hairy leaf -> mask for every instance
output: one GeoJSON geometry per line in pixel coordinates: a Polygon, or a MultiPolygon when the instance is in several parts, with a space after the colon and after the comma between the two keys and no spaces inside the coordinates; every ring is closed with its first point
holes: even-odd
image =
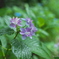
{"type": "Polygon", "coordinates": [[[4,29],[0,29],[0,36],[3,35],[7,34],[10,35],[14,33],[14,30],[10,28],[2,28],[4,29]]]}
{"type": "Polygon", "coordinates": [[[23,41],[19,41],[16,39],[15,38],[12,42],[12,51],[15,55],[17,58],[18,59],[31,59],[31,54],[30,49],[26,44],[25,45],[23,41]]]}
{"type": "Polygon", "coordinates": [[[51,57],[52,55],[50,51],[43,45],[42,45],[36,36],[34,37],[32,38],[34,39],[27,39],[23,41],[31,48],[32,53],[33,53],[46,59],[53,59],[53,57],[51,57]]]}

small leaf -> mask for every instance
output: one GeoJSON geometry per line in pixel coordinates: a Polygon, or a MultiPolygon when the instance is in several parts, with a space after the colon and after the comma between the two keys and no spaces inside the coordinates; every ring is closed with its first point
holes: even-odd
{"type": "Polygon", "coordinates": [[[4,36],[0,36],[1,44],[2,44],[2,48],[6,48],[7,44],[6,38],[4,36]]]}
{"type": "Polygon", "coordinates": [[[45,20],[43,18],[39,17],[38,19],[38,23],[39,27],[41,27],[45,25],[45,20]]]}
{"type": "Polygon", "coordinates": [[[7,26],[10,26],[10,21],[11,17],[9,16],[4,16],[3,19],[7,26]]]}
{"type": "Polygon", "coordinates": [[[1,44],[1,50],[4,57],[5,57],[5,51],[7,48],[6,49],[7,45],[7,42],[5,37],[4,36],[0,36],[1,44]]]}

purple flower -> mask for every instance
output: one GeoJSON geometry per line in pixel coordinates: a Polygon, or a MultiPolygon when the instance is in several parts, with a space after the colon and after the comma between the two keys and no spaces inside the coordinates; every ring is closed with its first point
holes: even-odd
{"type": "Polygon", "coordinates": [[[10,26],[15,28],[17,25],[20,26],[22,25],[20,24],[21,22],[20,18],[13,18],[9,21],[11,22],[10,26]]]}
{"type": "Polygon", "coordinates": [[[22,35],[25,40],[26,37],[30,37],[31,38],[32,37],[31,28],[24,28],[26,29],[22,28],[19,30],[21,30],[20,34],[22,35]]]}
{"type": "Polygon", "coordinates": [[[22,28],[19,30],[21,30],[20,34],[24,37],[28,37],[32,38],[32,35],[31,28],[24,28],[26,29],[22,28]]]}
{"type": "Polygon", "coordinates": [[[31,22],[34,21],[29,18],[27,18],[26,21],[27,25],[28,25],[31,27],[35,25],[31,22]]]}
{"type": "Polygon", "coordinates": [[[30,27],[32,32],[36,32],[37,30],[37,29],[32,22],[32,21],[34,21],[29,18],[27,18],[26,21],[29,26],[30,27]]]}
{"type": "Polygon", "coordinates": [[[36,34],[35,33],[37,30],[33,23],[32,24],[32,20],[29,18],[25,18],[27,19],[22,18],[22,20],[26,22],[26,24],[25,28],[20,28],[20,34],[21,34],[23,39],[27,38],[25,37],[30,37],[32,40],[32,36],[36,34]]]}
{"type": "Polygon", "coordinates": [[[32,29],[32,31],[33,33],[37,31],[37,28],[33,26],[32,29]]]}
{"type": "Polygon", "coordinates": [[[25,28],[21,28],[20,30],[21,32],[19,33],[23,36],[24,40],[26,37],[30,37],[32,40],[32,37],[36,31],[36,28],[32,28],[28,27],[30,28],[26,27],[28,28],[23,29],[25,28]]]}
{"type": "Polygon", "coordinates": [[[16,28],[16,26],[20,26],[20,34],[21,34],[23,39],[26,39],[26,37],[30,37],[32,40],[32,36],[36,34],[35,33],[37,30],[33,23],[32,24],[32,20],[29,18],[13,18],[9,21],[11,22],[10,26],[16,28]]]}
{"type": "Polygon", "coordinates": [[[31,18],[26,18],[27,23],[32,23],[33,20],[29,19],[31,18]]]}

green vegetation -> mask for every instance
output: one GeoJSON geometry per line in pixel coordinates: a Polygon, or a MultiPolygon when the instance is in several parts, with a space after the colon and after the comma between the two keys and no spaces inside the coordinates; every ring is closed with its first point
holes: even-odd
{"type": "Polygon", "coordinates": [[[31,6],[28,4],[24,4],[24,6],[22,6],[23,8],[15,6],[11,7],[7,7],[3,8],[0,9],[0,59],[55,59],[53,58],[59,55],[59,48],[57,43],[59,43],[59,36],[58,38],[59,31],[59,18],[55,17],[59,15],[58,11],[57,7],[58,9],[58,6],[56,7],[57,3],[58,2],[55,2],[56,0],[52,3],[53,0],[49,0],[51,2],[47,3],[47,0],[44,1],[45,0],[43,0],[43,4],[45,6],[42,6],[42,4],[38,3],[34,5],[36,6],[31,6]],[[21,35],[18,34],[18,35],[15,40],[14,38],[16,34],[10,27],[10,19],[13,17],[26,18],[30,18],[34,21],[33,22],[37,29],[37,32],[35,34],[32,39],[28,38],[24,40],[22,40],[21,35]],[[51,6],[53,3],[54,4],[54,5],[55,6],[51,6]],[[55,4],[54,3],[56,3],[56,4],[55,4]]]}

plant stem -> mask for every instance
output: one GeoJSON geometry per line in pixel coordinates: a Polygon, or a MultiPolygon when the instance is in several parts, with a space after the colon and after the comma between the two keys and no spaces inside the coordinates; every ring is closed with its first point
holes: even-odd
{"type": "Polygon", "coordinates": [[[15,39],[20,31],[21,30],[17,31],[15,36],[14,39],[15,39]]]}

